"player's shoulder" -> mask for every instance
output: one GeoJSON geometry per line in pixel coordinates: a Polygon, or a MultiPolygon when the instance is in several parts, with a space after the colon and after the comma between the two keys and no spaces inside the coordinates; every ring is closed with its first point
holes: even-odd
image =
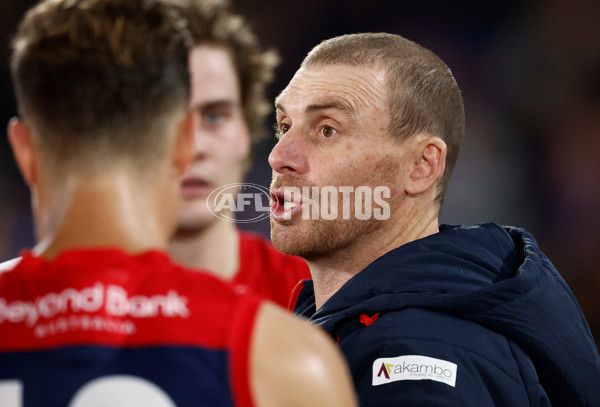
{"type": "Polygon", "coordinates": [[[284,356],[290,365],[305,365],[307,358],[316,357],[330,357],[332,352],[337,355],[338,351],[330,337],[321,329],[309,323],[303,318],[296,317],[288,313],[282,308],[266,301],[260,308],[257,328],[262,334],[263,343],[268,345],[262,349],[271,356],[280,353],[276,359],[281,361],[284,356]]]}
{"type": "Polygon", "coordinates": [[[12,270],[22,261],[22,257],[18,257],[13,259],[0,263],[0,275],[8,271],[12,270]]]}
{"type": "Polygon", "coordinates": [[[281,308],[266,302],[261,308],[257,318],[255,333],[253,340],[254,359],[261,362],[254,365],[252,372],[256,382],[264,384],[257,389],[257,396],[260,401],[260,393],[272,392],[276,387],[282,405],[309,405],[354,406],[354,395],[346,365],[340,352],[331,339],[322,330],[284,312],[281,308]]]}

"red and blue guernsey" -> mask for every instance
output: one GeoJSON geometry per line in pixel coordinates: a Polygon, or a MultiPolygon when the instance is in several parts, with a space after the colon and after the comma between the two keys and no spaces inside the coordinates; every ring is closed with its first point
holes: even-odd
{"type": "Polygon", "coordinates": [[[50,262],[26,253],[19,262],[0,274],[0,406],[5,407],[55,406],[88,407],[93,405],[162,407],[171,406],[252,406],[249,379],[249,345],[257,310],[261,301],[252,294],[237,291],[234,287],[208,274],[189,271],[176,265],[162,252],[150,251],[133,257],[115,248],[66,251],[50,262]]]}

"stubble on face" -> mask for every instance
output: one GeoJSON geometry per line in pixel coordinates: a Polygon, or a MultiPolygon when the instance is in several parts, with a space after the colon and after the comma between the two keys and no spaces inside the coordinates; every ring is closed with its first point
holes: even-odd
{"type": "MultiPolygon", "coordinates": [[[[277,190],[287,186],[303,187],[348,186],[366,186],[372,188],[386,185],[390,190],[391,196],[388,202],[393,213],[393,206],[402,200],[404,192],[401,188],[404,148],[388,134],[389,111],[387,107],[385,71],[377,68],[340,65],[327,65],[317,67],[301,68],[278,98],[278,129],[283,123],[287,130],[278,150],[274,149],[269,161],[274,170],[272,189],[277,190]],[[321,123],[340,131],[326,140],[319,136],[321,123]],[[350,111],[348,115],[341,113],[339,108],[328,109],[322,106],[339,106],[347,106],[350,111]],[[285,141],[285,137],[292,137],[295,142],[285,141]]],[[[271,238],[275,247],[282,252],[302,257],[308,261],[333,257],[346,251],[350,256],[352,250],[368,245],[384,234],[392,227],[390,222],[372,217],[362,220],[355,216],[354,197],[352,193],[350,201],[350,216],[348,220],[341,217],[343,200],[338,198],[338,216],[331,220],[319,219],[303,219],[297,215],[288,221],[279,221],[271,218],[271,238]]]]}
{"type": "MultiPolygon", "coordinates": [[[[354,212],[355,193],[350,193],[350,219],[343,219],[343,200],[338,197],[337,208],[337,217],[332,220],[326,220],[321,217],[317,219],[295,219],[284,222],[279,222],[271,219],[271,239],[274,246],[283,253],[298,256],[310,261],[316,261],[358,246],[371,239],[373,235],[383,231],[389,225],[387,220],[379,220],[374,217],[364,220],[358,219],[354,212]]],[[[401,193],[394,186],[394,180],[399,174],[399,162],[396,154],[381,151],[375,160],[366,168],[348,168],[347,174],[370,173],[366,179],[358,180],[347,177],[337,180],[338,185],[353,185],[357,187],[363,185],[374,187],[379,186],[389,186],[391,193],[391,198],[388,202],[393,210],[394,200],[401,193]]],[[[276,188],[291,186],[300,187],[307,186],[311,187],[316,185],[303,184],[297,181],[288,181],[282,176],[273,180],[271,187],[276,188]]],[[[320,190],[324,185],[318,186],[320,190]]]]}

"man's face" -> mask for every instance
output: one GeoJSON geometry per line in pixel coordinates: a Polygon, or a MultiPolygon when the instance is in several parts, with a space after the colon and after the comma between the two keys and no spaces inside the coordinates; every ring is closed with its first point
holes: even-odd
{"type": "Polygon", "coordinates": [[[250,149],[250,137],[241,104],[240,85],[229,52],[220,46],[201,45],[193,48],[190,57],[191,91],[190,107],[195,116],[195,124],[196,152],[194,160],[182,182],[181,189],[182,201],[179,212],[179,230],[191,230],[203,228],[218,219],[208,211],[207,198],[212,191],[224,185],[242,182],[244,175],[246,162],[250,149]]]}
{"type": "MultiPolygon", "coordinates": [[[[373,209],[379,205],[372,201],[376,187],[388,187],[390,194],[385,200],[391,207],[391,217],[398,216],[395,203],[403,198],[402,179],[407,167],[403,144],[398,143],[387,132],[389,120],[386,97],[385,75],[383,70],[359,66],[339,65],[300,68],[276,102],[277,120],[280,137],[269,158],[273,173],[271,188],[272,203],[271,220],[271,237],[274,244],[281,251],[313,260],[353,246],[385,229],[391,222],[373,217],[359,219],[355,212],[358,201],[364,209],[369,203],[373,209]],[[326,186],[331,191],[337,190],[337,208],[332,207],[333,198],[330,193],[328,215],[337,211],[337,216],[332,220],[307,215],[300,207],[308,202],[305,196],[289,195],[290,187],[316,187],[321,193],[326,186]],[[366,186],[373,194],[358,195],[356,187],[366,186]]],[[[322,211],[324,206],[322,197],[316,211],[322,211]]]]}

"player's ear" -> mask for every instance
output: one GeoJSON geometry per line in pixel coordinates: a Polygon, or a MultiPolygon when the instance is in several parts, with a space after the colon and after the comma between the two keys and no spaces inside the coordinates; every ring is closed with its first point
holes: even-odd
{"type": "Polygon", "coordinates": [[[15,117],[9,121],[7,130],[9,142],[18,167],[26,184],[31,187],[37,183],[38,173],[35,147],[32,138],[32,132],[25,122],[15,117]]]}
{"type": "Polygon", "coordinates": [[[185,116],[178,125],[173,160],[174,158],[174,164],[180,176],[183,175],[193,160],[195,148],[194,129],[194,114],[190,111],[185,116]]]}
{"type": "Polygon", "coordinates": [[[409,172],[405,188],[407,193],[416,195],[426,191],[437,183],[444,173],[447,150],[446,144],[441,138],[424,134],[420,134],[415,137],[413,160],[412,166],[409,172]]]}

